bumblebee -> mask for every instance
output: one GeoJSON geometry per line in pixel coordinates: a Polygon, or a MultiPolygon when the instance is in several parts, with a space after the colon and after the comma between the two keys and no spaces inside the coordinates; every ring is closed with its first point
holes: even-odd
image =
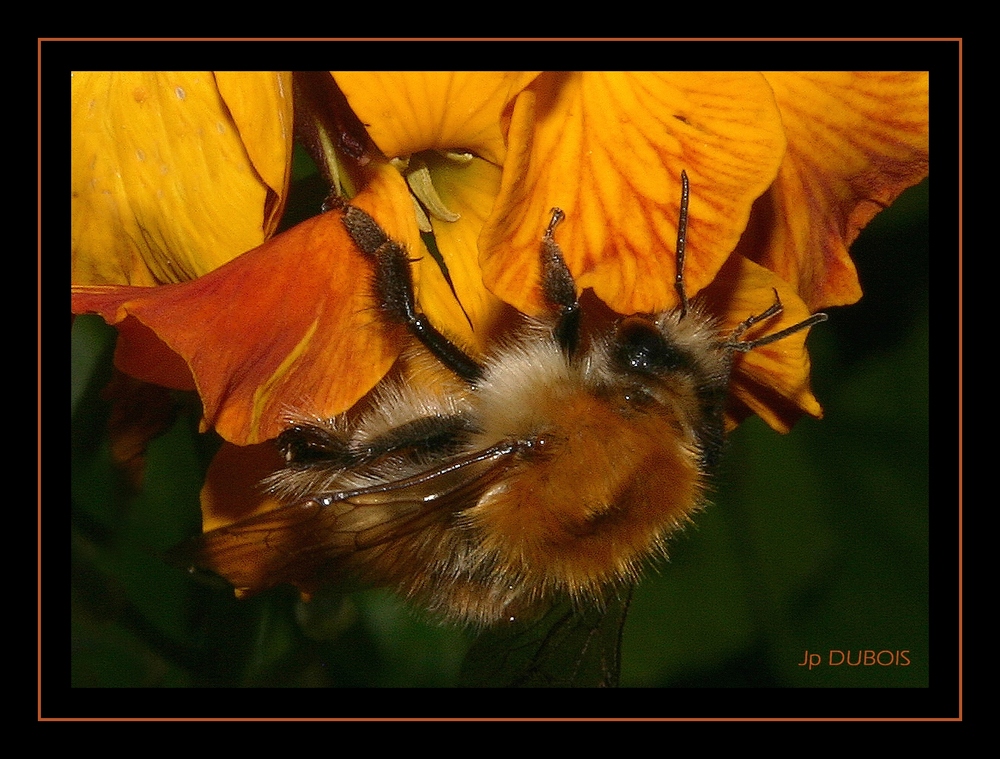
{"type": "Polygon", "coordinates": [[[479,359],[447,339],[417,308],[406,248],[390,238],[369,214],[342,201],[337,204],[352,241],[374,263],[373,298],[386,321],[405,324],[417,348],[413,363],[432,361],[445,376],[432,384],[383,380],[368,411],[334,419],[297,418],[276,440],[286,464],[262,483],[280,507],[201,535],[189,550],[195,565],[214,570],[244,595],[288,582],[308,594],[324,584],[350,578],[376,586],[387,586],[443,618],[479,627],[541,615],[555,601],[568,596],[576,606],[603,604],[609,593],[635,582],[648,560],[665,554],[668,538],[701,508],[724,441],[723,414],[734,356],[783,339],[826,319],[824,313],[758,339],[744,339],[748,329],[781,313],[780,300],[727,333],[685,293],[683,274],[689,194],[688,178],[684,173],[676,251],[678,307],[661,313],[624,316],[590,329],[555,235],[564,213],[555,208],[541,238],[541,289],[549,311],[543,318],[525,318],[513,337],[479,359]]]}

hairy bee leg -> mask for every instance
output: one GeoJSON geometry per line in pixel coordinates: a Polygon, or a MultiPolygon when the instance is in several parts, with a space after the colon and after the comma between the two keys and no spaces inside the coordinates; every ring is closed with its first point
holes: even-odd
{"type": "Polygon", "coordinates": [[[764,337],[753,340],[745,341],[739,341],[729,346],[734,350],[745,353],[753,349],[780,341],[794,333],[811,327],[828,319],[828,315],[824,313],[816,313],[806,319],[780,331],[764,337]]]}
{"type": "Polygon", "coordinates": [[[350,441],[347,437],[318,424],[298,423],[283,431],[276,440],[276,444],[289,467],[300,470],[314,468],[331,469],[344,469],[366,465],[390,455],[414,458],[458,448],[464,435],[472,430],[467,418],[460,415],[419,418],[359,443],[350,441]]]}
{"type": "Polygon", "coordinates": [[[404,247],[390,238],[370,215],[358,208],[341,201],[340,205],[344,213],[343,222],[352,239],[361,251],[375,260],[374,291],[382,312],[395,321],[405,324],[409,331],[444,365],[465,381],[473,384],[482,377],[483,367],[437,330],[425,315],[416,310],[410,260],[404,247]]]}
{"type": "Polygon", "coordinates": [[[576,292],[575,282],[566,264],[560,248],[554,237],[555,226],[566,216],[561,209],[553,207],[551,219],[542,238],[542,291],[546,300],[559,314],[553,330],[555,338],[569,356],[575,353],[579,341],[580,319],[580,308],[576,292]]]}
{"type": "Polygon", "coordinates": [[[462,415],[422,417],[403,424],[365,442],[362,447],[355,447],[352,451],[358,464],[366,464],[390,455],[416,459],[434,454],[439,456],[457,452],[466,434],[474,429],[467,417],[462,415]]]}

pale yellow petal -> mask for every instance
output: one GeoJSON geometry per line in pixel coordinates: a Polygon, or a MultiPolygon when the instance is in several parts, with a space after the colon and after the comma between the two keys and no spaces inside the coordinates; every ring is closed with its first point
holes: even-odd
{"type": "MultiPolygon", "coordinates": [[[[211,72],[76,72],[72,80],[71,169],[72,256],[74,282],[82,284],[156,284],[185,281],[204,274],[263,241],[273,230],[276,221],[277,195],[283,196],[280,165],[289,156],[291,133],[279,126],[258,128],[271,136],[263,142],[254,139],[254,161],[211,72]],[[264,180],[256,165],[268,175],[264,180]]],[[[287,105],[276,111],[264,109],[255,115],[258,122],[283,121],[287,127],[287,105]]],[[[276,92],[282,79],[274,74],[263,90],[276,92]]],[[[263,97],[264,102],[276,104],[276,98],[263,97]]]]}
{"type": "Polygon", "coordinates": [[[435,185],[443,202],[459,216],[455,222],[433,220],[433,234],[442,258],[443,267],[429,255],[419,262],[420,274],[419,296],[421,308],[436,325],[462,344],[481,352],[487,347],[501,303],[484,285],[479,261],[478,236],[490,211],[500,183],[500,169],[485,160],[475,159],[468,164],[460,165],[444,160],[434,161],[432,169],[435,185]],[[450,286],[445,277],[445,270],[451,281],[450,286]]]}

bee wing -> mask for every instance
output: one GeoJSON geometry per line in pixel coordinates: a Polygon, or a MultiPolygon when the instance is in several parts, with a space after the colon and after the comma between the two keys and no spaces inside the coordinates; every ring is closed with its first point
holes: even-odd
{"type": "Polygon", "coordinates": [[[406,538],[475,504],[479,497],[508,470],[525,442],[503,441],[490,447],[460,455],[412,475],[362,487],[330,493],[319,493],[276,509],[209,532],[176,549],[172,558],[175,563],[211,570],[234,585],[239,595],[248,595],[279,584],[290,583],[307,593],[341,572],[355,554],[406,538]]]}
{"type": "Polygon", "coordinates": [[[568,599],[558,603],[537,621],[519,622],[485,630],[476,639],[463,662],[459,685],[465,687],[617,687],[620,671],[621,638],[632,593],[632,586],[624,586],[600,604],[575,607],[568,599]]]}

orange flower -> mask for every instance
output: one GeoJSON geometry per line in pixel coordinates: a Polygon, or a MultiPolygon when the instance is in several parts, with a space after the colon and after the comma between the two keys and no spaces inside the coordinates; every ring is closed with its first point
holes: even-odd
{"type": "Polygon", "coordinates": [[[861,287],[847,251],[860,232],[879,211],[889,206],[903,190],[921,181],[928,173],[929,76],[927,72],[767,72],[765,76],[775,95],[789,145],[776,181],[758,204],[757,213],[737,250],[790,282],[811,310],[854,303],[861,297],[861,287]]]}
{"type": "MultiPolygon", "coordinates": [[[[927,173],[927,74],[663,73],[334,73],[337,102],[296,102],[306,120],[333,109],[342,123],[363,123],[371,143],[352,156],[333,129],[322,130],[313,154],[334,181],[412,252],[419,307],[444,333],[473,352],[485,350],[513,308],[534,315],[541,310],[539,244],[553,206],[567,212],[557,234],[575,281],[618,313],[653,312],[678,305],[673,285],[681,170],[691,181],[686,282],[689,296],[701,295],[725,327],[768,308],[777,290],[786,309],[769,331],[801,321],[815,308],[855,301],[861,292],[846,250],[870,216],[927,173]]],[[[292,408],[330,417],[349,408],[385,375],[404,343],[402,334],[374,317],[368,291],[370,264],[353,246],[336,211],[317,216],[268,241],[286,193],[290,151],[289,77],[276,74],[189,75],[91,74],[74,79],[74,312],[97,312],[122,331],[115,362],[135,377],[174,387],[195,387],[204,402],[204,425],[240,446],[276,436],[292,408]],[[252,107],[256,118],[247,125],[240,117],[252,107]]],[[[787,430],[798,415],[822,413],[809,387],[804,332],[740,357],[733,375],[734,421],[752,410],[778,430],[787,430]]]]}

